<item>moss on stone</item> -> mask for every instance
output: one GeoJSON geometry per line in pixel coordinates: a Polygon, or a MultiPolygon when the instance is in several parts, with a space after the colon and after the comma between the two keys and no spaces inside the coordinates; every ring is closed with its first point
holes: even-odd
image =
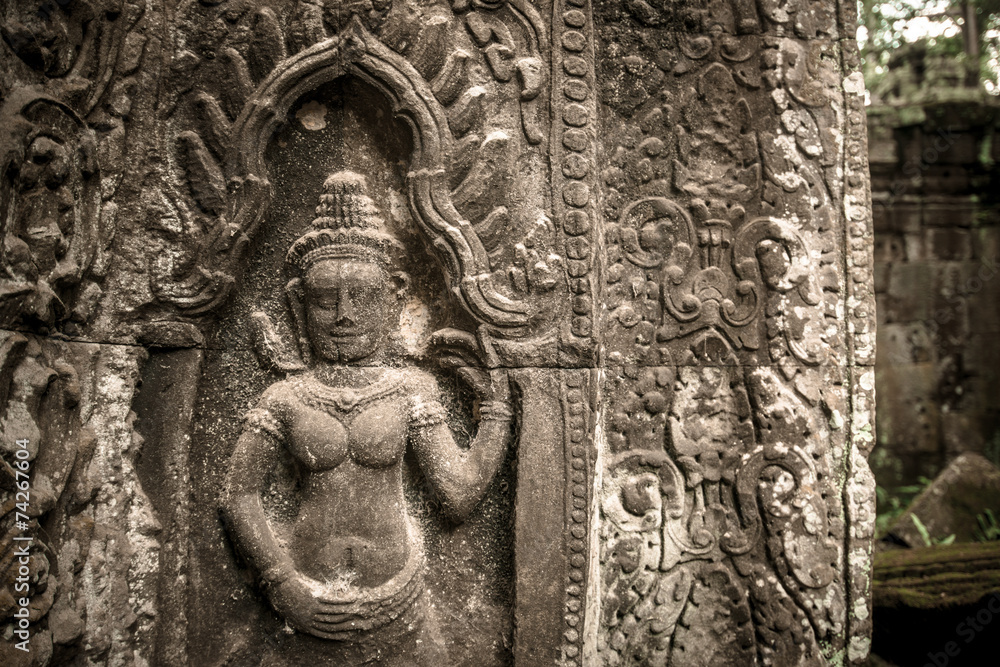
{"type": "Polygon", "coordinates": [[[875,561],[873,593],[875,607],[931,609],[940,609],[974,603],[992,593],[1000,592],[1000,541],[897,550],[876,554],[875,561]]]}

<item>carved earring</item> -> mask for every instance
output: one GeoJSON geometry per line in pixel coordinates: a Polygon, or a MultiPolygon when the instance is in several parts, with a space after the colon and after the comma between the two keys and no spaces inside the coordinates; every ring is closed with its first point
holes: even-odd
{"type": "Polygon", "coordinates": [[[285,288],[285,293],[292,319],[301,360],[307,367],[312,361],[312,355],[310,343],[307,332],[304,304],[304,296],[301,278],[294,278],[288,282],[285,288]]]}

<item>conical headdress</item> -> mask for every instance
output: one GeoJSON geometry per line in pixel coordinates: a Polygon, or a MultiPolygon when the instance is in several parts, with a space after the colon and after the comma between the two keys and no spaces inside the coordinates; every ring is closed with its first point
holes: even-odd
{"type": "Polygon", "coordinates": [[[286,264],[297,267],[303,274],[315,263],[324,259],[356,259],[375,263],[387,269],[395,265],[401,246],[385,229],[385,225],[368,193],[368,187],[364,176],[350,171],[340,171],[330,175],[324,183],[324,191],[320,198],[320,203],[316,210],[317,216],[312,222],[311,229],[293,243],[286,256],[286,264]]]}

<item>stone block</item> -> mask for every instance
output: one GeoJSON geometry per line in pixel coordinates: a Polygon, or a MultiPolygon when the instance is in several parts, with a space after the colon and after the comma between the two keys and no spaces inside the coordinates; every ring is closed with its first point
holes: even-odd
{"type": "Polygon", "coordinates": [[[972,332],[986,335],[1000,333],[1000,310],[997,306],[1000,301],[1000,265],[985,260],[980,262],[968,262],[963,266],[961,288],[969,313],[970,328],[972,332]]]}
{"type": "Polygon", "coordinates": [[[932,263],[924,261],[908,261],[893,264],[890,269],[886,303],[887,321],[894,322],[905,322],[925,320],[929,319],[934,301],[936,268],[932,263]]]}
{"type": "MultiPolygon", "coordinates": [[[[981,414],[998,410],[993,389],[1000,380],[1000,365],[996,364],[997,352],[1000,347],[1000,332],[972,333],[962,351],[963,367],[964,372],[969,377],[963,382],[970,385],[966,391],[965,400],[970,411],[981,414]]],[[[986,428],[982,434],[987,441],[992,440],[993,430],[986,428]]]]}
{"type": "Polygon", "coordinates": [[[970,259],[972,253],[970,232],[966,229],[951,227],[932,227],[924,230],[924,245],[927,255],[931,258],[948,261],[957,261],[970,259]]]}
{"type": "MultiPolygon", "coordinates": [[[[971,227],[977,212],[977,205],[965,197],[945,196],[947,197],[928,198],[923,205],[923,211],[922,224],[929,227],[971,227]]],[[[948,191],[947,187],[944,191],[948,191]]]]}
{"type": "MultiPolygon", "coordinates": [[[[949,410],[941,413],[941,432],[943,437],[944,453],[946,459],[950,460],[962,454],[969,453],[980,454],[986,450],[986,441],[984,437],[983,420],[983,415],[980,411],[966,408],[949,410]]],[[[964,391],[986,388],[975,386],[983,383],[968,383],[962,386],[964,391]]]]}
{"type": "Polygon", "coordinates": [[[928,263],[932,269],[934,278],[932,292],[929,294],[931,305],[927,323],[934,333],[938,345],[944,350],[952,350],[964,345],[970,330],[970,322],[973,316],[967,295],[968,281],[965,277],[968,268],[966,262],[956,262],[939,261],[928,263]]]}
{"type": "Polygon", "coordinates": [[[991,267],[996,264],[1000,263],[1000,227],[992,226],[993,225],[972,230],[972,243],[973,259],[979,261],[986,263],[991,267]]]}
{"type": "Polygon", "coordinates": [[[875,631],[873,638],[873,650],[882,660],[871,663],[872,667],[903,665],[991,665],[1000,647],[1000,636],[990,630],[997,614],[994,610],[1000,609],[1000,541],[985,543],[963,543],[944,546],[897,549],[877,554],[873,574],[875,631]]]}
{"type": "Polygon", "coordinates": [[[932,151],[940,155],[939,161],[946,164],[964,167],[978,163],[980,150],[980,137],[978,133],[966,131],[954,131],[947,127],[940,130],[935,134],[925,138],[926,150],[930,155],[932,151]]]}
{"type": "Polygon", "coordinates": [[[869,154],[869,160],[873,165],[878,164],[895,165],[898,160],[897,146],[893,132],[891,127],[880,126],[876,123],[872,123],[870,117],[868,138],[869,154]]]}
{"type": "Polygon", "coordinates": [[[956,542],[973,542],[979,525],[977,517],[987,509],[997,512],[1000,507],[1000,468],[979,454],[965,453],[953,459],[948,465],[893,524],[889,533],[913,547],[925,546],[925,542],[912,518],[915,514],[926,529],[931,540],[942,540],[954,534],[956,542]]]}
{"type": "Polygon", "coordinates": [[[905,257],[907,261],[916,262],[924,261],[930,259],[928,249],[926,236],[923,229],[917,231],[908,233],[902,235],[902,239],[905,257]]]}
{"type": "MultiPolygon", "coordinates": [[[[888,290],[890,273],[892,264],[888,263],[876,262],[874,266],[874,288],[877,295],[882,295],[888,290]]],[[[884,300],[881,300],[879,307],[880,309],[884,307],[884,300]]]]}
{"type": "MultiPolygon", "coordinates": [[[[923,193],[930,195],[943,195],[948,196],[967,195],[973,192],[973,181],[975,173],[975,169],[960,165],[946,164],[938,162],[927,166],[923,175],[923,193]]],[[[972,221],[961,223],[968,225],[972,221]]]]}
{"type": "Polygon", "coordinates": [[[881,443],[892,443],[896,451],[924,455],[940,452],[940,417],[937,399],[937,384],[938,376],[936,364],[929,362],[914,364],[896,364],[889,362],[876,374],[876,393],[883,396],[892,396],[894,400],[885,404],[877,413],[877,432],[881,443]]]}
{"type": "Polygon", "coordinates": [[[892,198],[891,217],[894,230],[908,234],[915,234],[921,232],[923,225],[923,215],[922,211],[923,199],[913,194],[917,189],[918,182],[906,181],[897,181],[892,185],[899,193],[892,198]]]}
{"type": "Polygon", "coordinates": [[[911,323],[892,323],[881,326],[878,331],[878,352],[876,368],[883,367],[898,366],[915,363],[933,362],[937,361],[936,333],[928,322],[913,322],[911,323]]]}
{"type": "MultiPolygon", "coordinates": [[[[905,259],[904,244],[902,237],[889,231],[880,234],[877,229],[874,241],[874,259],[876,265],[899,261],[905,259]]],[[[881,291],[877,287],[877,291],[881,291]]]]}

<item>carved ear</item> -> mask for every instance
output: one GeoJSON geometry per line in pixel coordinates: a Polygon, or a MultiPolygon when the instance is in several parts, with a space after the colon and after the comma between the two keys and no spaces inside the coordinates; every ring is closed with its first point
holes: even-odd
{"type": "Polygon", "coordinates": [[[393,272],[390,276],[396,288],[396,292],[397,298],[402,299],[408,292],[411,280],[409,275],[405,272],[393,272]]]}
{"type": "Polygon", "coordinates": [[[306,326],[304,302],[304,287],[301,279],[295,278],[287,283],[285,291],[289,309],[292,316],[292,321],[301,359],[308,366],[311,362],[311,350],[306,326]]]}

